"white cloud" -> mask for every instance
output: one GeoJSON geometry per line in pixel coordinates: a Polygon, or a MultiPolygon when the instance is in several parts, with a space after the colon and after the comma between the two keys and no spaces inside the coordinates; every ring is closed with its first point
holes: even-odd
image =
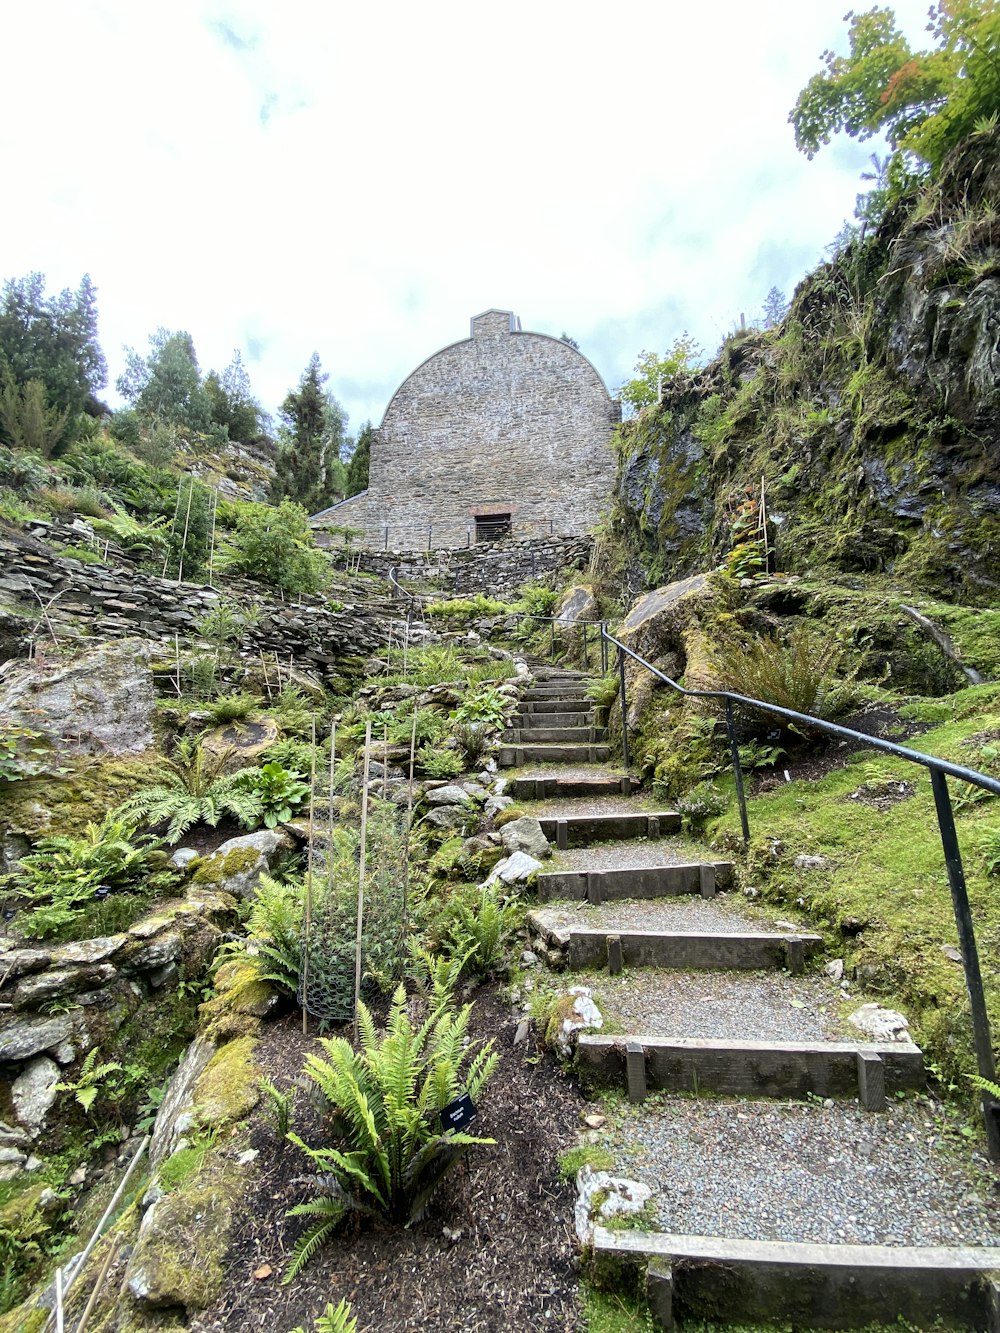
{"type": "MultiPolygon", "coordinates": [[[[469,315],[492,304],[516,309],[526,328],[575,336],[613,387],[645,346],[663,348],[686,328],[710,348],[743,312],[752,318],[772,282],[789,291],[851,213],[869,146],[847,143],[808,162],[795,149],[787,113],[828,45],[844,46],[843,0],[780,0],[704,7],[626,0],[611,11],[554,0],[511,0],[500,10],[433,0],[421,6],[386,0],[378,6],[291,2],[186,0],[168,6],[38,0],[7,17],[9,59],[0,93],[0,119],[8,196],[0,221],[4,277],[41,268],[52,287],[75,285],[86,270],[98,285],[102,339],[114,376],[124,342],[141,346],[157,324],[191,331],[203,367],[226,365],[235,346],[245,350],[257,393],[272,410],[317,350],[355,424],[380,415],[395,384],[438,346],[467,335],[469,315]]],[[[905,0],[896,10],[919,42],[926,0],[905,0]]]]}

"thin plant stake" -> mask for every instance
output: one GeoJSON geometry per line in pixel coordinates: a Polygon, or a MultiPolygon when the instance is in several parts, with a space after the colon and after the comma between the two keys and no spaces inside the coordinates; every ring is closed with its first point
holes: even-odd
{"type": "Polygon", "coordinates": [[[121,1232],[116,1232],[113,1236],[90,1296],[76,1329],[76,1333],[84,1333],[92,1312],[106,1280],[110,1268],[116,1257],[122,1241],[121,1232]]]}
{"type": "Polygon", "coordinates": [[[302,989],[303,993],[302,1016],[304,1036],[308,1034],[308,942],[312,916],[315,800],[316,780],[316,732],[315,715],[313,715],[311,730],[312,756],[311,763],[309,819],[309,843],[307,867],[304,919],[304,948],[302,989]]]}
{"type": "Polygon", "coordinates": [[[215,535],[217,510],[219,495],[217,487],[213,492],[214,500],[212,508],[211,519],[210,547],[208,565],[208,585],[212,588],[215,535]]]}
{"type": "Polygon", "coordinates": [[[176,675],[175,684],[178,698],[182,697],[181,680],[181,666],[179,644],[179,633],[175,630],[175,647],[176,675]]]}
{"type": "Polygon", "coordinates": [[[55,1274],[55,1319],[56,1333],[64,1333],[64,1300],[63,1271],[62,1267],[57,1267],[55,1274]]]}
{"type": "Polygon", "coordinates": [[[335,716],[331,724],[331,750],[329,772],[329,821],[328,825],[329,841],[328,855],[332,864],[332,852],[334,836],[334,796],[337,720],[335,716]]]}
{"type": "Polygon", "coordinates": [[[415,750],[417,721],[415,708],[412,717],[410,749],[406,833],[404,847],[403,888],[403,926],[404,934],[408,933],[409,862],[410,858],[410,835],[413,807],[415,750]]]}
{"type": "Polygon", "coordinates": [[[765,494],[765,483],[766,479],[762,474],[761,483],[759,514],[759,524],[762,535],[764,550],[764,574],[769,572],[770,555],[767,528],[767,514],[765,494]]]}
{"type": "Polygon", "coordinates": [[[386,723],[383,729],[383,752],[382,757],[383,765],[382,798],[384,802],[387,798],[387,785],[388,779],[387,775],[388,765],[388,728],[386,723]]]}
{"type": "Polygon", "coordinates": [[[362,925],[364,902],[364,888],[367,859],[367,838],[368,786],[370,770],[371,726],[370,719],[366,723],[361,814],[359,872],[355,950],[354,1033],[357,1041],[359,1031],[358,1026],[362,965],[362,925]]]}
{"type": "MultiPolygon", "coordinates": [[[[175,512],[171,526],[171,537],[175,535],[177,521],[179,513],[182,488],[182,480],[178,484],[177,500],[175,507],[175,512]]],[[[161,574],[162,579],[166,577],[169,560],[169,544],[168,546],[161,574]]]]}
{"type": "Polygon", "coordinates": [[[183,535],[179,563],[177,579],[178,586],[182,580],[184,563],[184,559],[186,554],[186,543],[188,538],[189,524],[195,479],[192,477],[189,491],[183,535]]]}

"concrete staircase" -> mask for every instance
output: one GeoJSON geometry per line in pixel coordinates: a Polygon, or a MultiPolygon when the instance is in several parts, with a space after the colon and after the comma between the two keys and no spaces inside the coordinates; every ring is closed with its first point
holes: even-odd
{"type": "MultiPolygon", "coordinates": [[[[560,957],[587,982],[604,976],[622,998],[621,1032],[581,1034],[577,1048],[577,1070],[586,1087],[622,1088],[643,1118],[662,1115],[660,1101],[645,1102],[651,1092],[746,1099],[832,1099],[878,1113],[894,1095],[923,1087],[922,1052],[908,1040],[879,1043],[848,1040],[843,1032],[815,1032],[815,978],[808,965],[821,949],[821,936],[783,923],[781,930],[764,930],[716,894],[731,878],[732,865],[675,849],[681,819],[671,810],[650,808],[634,777],[607,764],[609,751],[578,674],[545,669],[527,692],[500,762],[515,767],[511,793],[537,817],[556,850],[553,867],[537,876],[539,907],[528,917],[550,960],[560,957]],[[677,989],[691,973],[723,974],[737,997],[716,1035],[684,1031],[684,1006],[677,1010],[677,989]],[[755,1031],[753,987],[769,975],[787,997],[786,1028],[802,1012],[802,1033],[755,1031]],[[628,990],[633,976],[655,992],[651,1008],[629,1029],[628,990]],[[747,1018],[740,1014],[739,985],[747,987],[747,1018]],[[708,912],[708,929],[685,918],[708,912]]],[[[676,1319],[794,1323],[796,1328],[855,1328],[903,1317],[925,1327],[941,1316],[952,1326],[1000,1331],[1000,1249],[976,1245],[905,1246],[823,1244],[596,1228],[594,1254],[643,1271],[654,1324],[672,1330],[676,1319]]],[[[716,1176],[726,1173],[727,1161],[708,1154],[703,1170],[716,1176]]],[[[670,1188],[669,1163],[662,1184],[670,1188]]]]}

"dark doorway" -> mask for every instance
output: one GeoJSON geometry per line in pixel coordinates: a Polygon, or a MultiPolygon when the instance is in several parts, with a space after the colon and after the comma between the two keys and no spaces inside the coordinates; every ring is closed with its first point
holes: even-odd
{"type": "Polygon", "coordinates": [[[477,543],[494,541],[512,536],[511,512],[475,516],[475,539],[477,543]]]}

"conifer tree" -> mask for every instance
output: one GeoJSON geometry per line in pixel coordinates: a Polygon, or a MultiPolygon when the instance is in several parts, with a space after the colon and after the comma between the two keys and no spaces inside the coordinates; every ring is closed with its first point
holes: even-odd
{"type": "Polygon", "coordinates": [[[271,487],[271,500],[276,503],[285,497],[295,500],[311,514],[339,499],[343,495],[344,471],[340,456],[346,417],[337,400],[323,388],[328,377],[321,369],[320,357],[314,352],[296,388],[287,395],[280,409],[279,447],[275,474],[271,487]]]}
{"type": "Polygon", "coordinates": [[[370,449],[373,432],[372,422],[368,421],[360,430],[346,470],[345,497],[353,496],[367,489],[369,481],[370,449]]]}

